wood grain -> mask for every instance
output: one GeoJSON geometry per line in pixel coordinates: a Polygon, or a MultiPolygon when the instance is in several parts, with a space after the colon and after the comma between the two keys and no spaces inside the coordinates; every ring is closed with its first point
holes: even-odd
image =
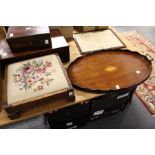
{"type": "Polygon", "coordinates": [[[138,53],[132,53],[131,51],[127,50],[108,50],[106,51],[101,51],[96,53],[92,53],[77,59],[77,60],[70,65],[68,69],[68,75],[73,85],[74,85],[80,88],[97,91],[105,91],[129,88],[130,87],[137,85],[143,82],[150,74],[152,69],[150,61],[149,61],[143,56],[138,53]]]}
{"type": "MultiPolygon", "coordinates": [[[[103,95],[103,93],[100,94],[96,93],[90,93],[75,89],[74,88],[75,95],[76,97],[74,102],[72,101],[69,102],[65,99],[61,99],[57,98],[57,100],[52,100],[54,101],[50,102],[47,104],[40,105],[31,109],[25,111],[21,113],[21,116],[17,119],[12,120],[8,118],[6,111],[3,108],[2,111],[0,113],[0,126],[5,126],[3,125],[11,124],[28,119],[45,113],[58,110],[59,109],[69,106],[79,103],[82,103],[88,100],[95,98],[95,97],[103,95]]],[[[81,56],[81,55],[74,41],[72,40],[68,42],[68,43],[70,47],[70,53],[71,57],[70,62],[65,64],[66,69],[67,68],[69,64],[75,60],[76,58],[81,56]]],[[[128,40],[126,40],[124,36],[113,28],[112,28],[115,33],[121,38],[127,47],[127,49],[129,49],[133,51],[137,51],[137,48],[131,44],[128,40]]],[[[12,56],[15,57],[15,55],[12,56]]],[[[55,39],[57,38],[56,36],[55,39]]],[[[139,52],[141,52],[140,50],[139,52]]]]}
{"type": "Polygon", "coordinates": [[[13,38],[16,37],[20,37],[32,35],[38,35],[48,33],[50,33],[49,27],[47,26],[10,26],[8,29],[8,31],[6,37],[6,38],[10,38],[10,34],[12,33],[13,34],[13,38]]]}
{"type": "Polygon", "coordinates": [[[23,60],[39,56],[42,56],[48,54],[54,53],[58,53],[60,57],[62,57],[61,60],[64,62],[69,59],[68,57],[68,59],[61,56],[63,52],[64,53],[69,53],[69,47],[66,41],[62,35],[61,35],[60,31],[56,30],[54,30],[51,32],[52,34],[51,38],[52,46],[53,47],[45,49],[27,50],[23,52],[15,52],[12,50],[10,48],[6,40],[6,39],[1,40],[0,43],[0,51],[3,51],[3,53],[0,58],[0,63],[7,64],[5,63],[10,63],[20,61],[18,60],[23,60]]]}

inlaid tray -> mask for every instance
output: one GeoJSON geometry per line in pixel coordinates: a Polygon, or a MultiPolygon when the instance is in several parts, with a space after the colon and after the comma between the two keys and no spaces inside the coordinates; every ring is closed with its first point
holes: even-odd
{"type": "Polygon", "coordinates": [[[73,85],[74,86],[81,89],[96,92],[103,92],[121,89],[125,89],[134,86],[136,86],[141,83],[145,81],[149,76],[151,72],[152,68],[151,62],[150,59],[136,52],[132,52],[128,50],[108,50],[106,51],[102,51],[88,54],[84,56],[78,58],[73,62],[70,64],[67,70],[68,71],[68,75],[73,85]]]}
{"type": "Polygon", "coordinates": [[[115,33],[112,29],[108,29],[106,30],[96,31],[80,33],[74,34],[74,38],[75,42],[76,43],[78,48],[82,55],[86,55],[85,54],[94,52],[99,51],[105,49],[115,49],[127,47],[126,46],[121,40],[115,33]]]}
{"type": "Polygon", "coordinates": [[[70,100],[74,99],[74,95],[72,87],[67,75],[63,67],[59,57],[57,54],[52,54],[44,56],[35,58],[17,62],[12,64],[6,65],[4,82],[3,85],[3,97],[4,107],[9,114],[12,113],[19,112],[23,110],[25,110],[25,108],[31,108],[32,105],[36,105],[40,103],[44,104],[55,97],[59,96],[58,98],[64,97],[70,100]]]}

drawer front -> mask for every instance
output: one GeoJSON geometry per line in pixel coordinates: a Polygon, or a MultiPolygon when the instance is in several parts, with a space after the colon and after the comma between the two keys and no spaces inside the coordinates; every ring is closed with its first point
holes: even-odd
{"type": "Polygon", "coordinates": [[[117,96],[117,103],[123,103],[128,102],[129,98],[131,93],[129,92],[125,93],[124,93],[117,96]]]}
{"type": "Polygon", "coordinates": [[[77,128],[81,126],[84,126],[88,121],[88,117],[83,117],[85,118],[82,118],[78,120],[74,120],[61,123],[57,122],[59,123],[53,123],[48,121],[49,127],[52,129],[72,129],[77,128]]]}
{"type": "Polygon", "coordinates": [[[85,117],[87,117],[89,113],[90,105],[88,104],[83,103],[85,104],[76,104],[76,105],[61,109],[55,112],[51,113],[49,113],[45,114],[49,121],[52,123],[61,124],[59,123],[69,122],[73,120],[77,120],[79,117],[79,119],[85,117]]]}
{"type": "Polygon", "coordinates": [[[106,116],[115,114],[119,112],[121,107],[122,106],[125,104],[118,104],[113,106],[112,106],[108,108],[105,108],[104,110],[104,108],[97,111],[92,111],[90,115],[90,120],[92,120],[104,117],[106,116]]]}
{"type": "Polygon", "coordinates": [[[111,107],[113,104],[117,103],[117,94],[109,94],[111,95],[108,94],[106,95],[104,95],[91,100],[90,103],[91,101],[91,110],[95,110],[93,111],[99,110],[105,108],[111,107]]]}
{"type": "Polygon", "coordinates": [[[49,36],[45,35],[41,36],[37,36],[25,37],[18,38],[8,39],[8,42],[11,49],[15,51],[22,50],[30,49],[43,48],[45,47],[50,48],[51,46],[51,39],[49,34],[49,36]]]}
{"type": "Polygon", "coordinates": [[[91,103],[90,118],[93,119],[100,117],[106,116],[112,114],[114,114],[120,111],[121,110],[123,110],[128,102],[131,95],[130,96],[130,92],[126,92],[115,96],[112,98],[106,98],[106,101],[103,95],[103,100],[102,97],[98,99],[98,97],[96,100],[92,100],[91,103]]]}

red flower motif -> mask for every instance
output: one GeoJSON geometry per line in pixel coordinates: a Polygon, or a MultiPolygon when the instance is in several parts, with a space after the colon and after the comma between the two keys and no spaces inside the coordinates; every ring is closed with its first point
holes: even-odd
{"type": "Polygon", "coordinates": [[[44,74],[46,72],[46,68],[44,67],[45,68],[40,68],[36,69],[36,73],[39,74],[44,74]]]}
{"type": "Polygon", "coordinates": [[[16,71],[17,74],[13,74],[14,80],[14,82],[18,85],[20,90],[25,89],[33,89],[35,92],[43,90],[45,84],[49,85],[50,81],[51,83],[50,77],[44,80],[44,76],[48,76],[51,75],[51,72],[47,72],[47,69],[50,67],[52,67],[52,63],[50,61],[46,61],[44,62],[41,60],[38,61],[28,62],[24,64],[19,68],[16,71]],[[48,80],[47,81],[47,82],[44,81],[48,80]],[[38,86],[35,85],[37,84],[38,86]]]}
{"type": "Polygon", "coordinates": [[[46,66],[48,67],[52,67],[52,63],[48,61],[46,61],[46,66]]]}
{"type": "Polygon", "coordinates": [[[28,83],[32,83],[33,81],[31,77],[30,77],[26,79],[27,84],[28,83]]]}
{"type": "Polygon", "coordinates": [[[27,66],[23,68],[23,73],[31,73],[33,69],[33,67],[31,66],[27,66]]]}

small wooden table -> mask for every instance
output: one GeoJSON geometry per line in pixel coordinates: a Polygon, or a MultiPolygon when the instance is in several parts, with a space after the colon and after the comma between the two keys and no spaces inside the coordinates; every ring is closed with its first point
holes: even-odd
{"type": "MultiPolygon", "coordinates": [[[[63,99],[58,99],[51,102],[53,103],[50,103],[38,106],[35,107],[26,111],[22,112],[20,117],[17,119],[12,120],[8,118],[7,114],[4,109],[1,110],[0,115],[0,126],[2,126],[10,124],[21,121],[37,116],[45,113],[53,111],[57,111],[58,109],[73,105],[78,103],[82,103],[81,104],[86,101],[101,95],[104,95],[102,94],[98,94],[90,93],[82,91],[75,89],[74,88],[76,98],[74,102],[68,102],[67,100],[63,99]]],[[[71,58],[70,62],[65,64],[64,65],[66,69],[69,64],[71,62],[77,58],[77,57],[81,56],[79,51],[74,41],[72,40],[70,41],[68,41],[68,43],[70,47],[70,54],[71,58]]],[[[112,28],[122,40],[127,47],[127,49],[133,50],[133,51],[137,50],[134,46],[127,41],[122,35],[113,28],[112,28]]]]}

